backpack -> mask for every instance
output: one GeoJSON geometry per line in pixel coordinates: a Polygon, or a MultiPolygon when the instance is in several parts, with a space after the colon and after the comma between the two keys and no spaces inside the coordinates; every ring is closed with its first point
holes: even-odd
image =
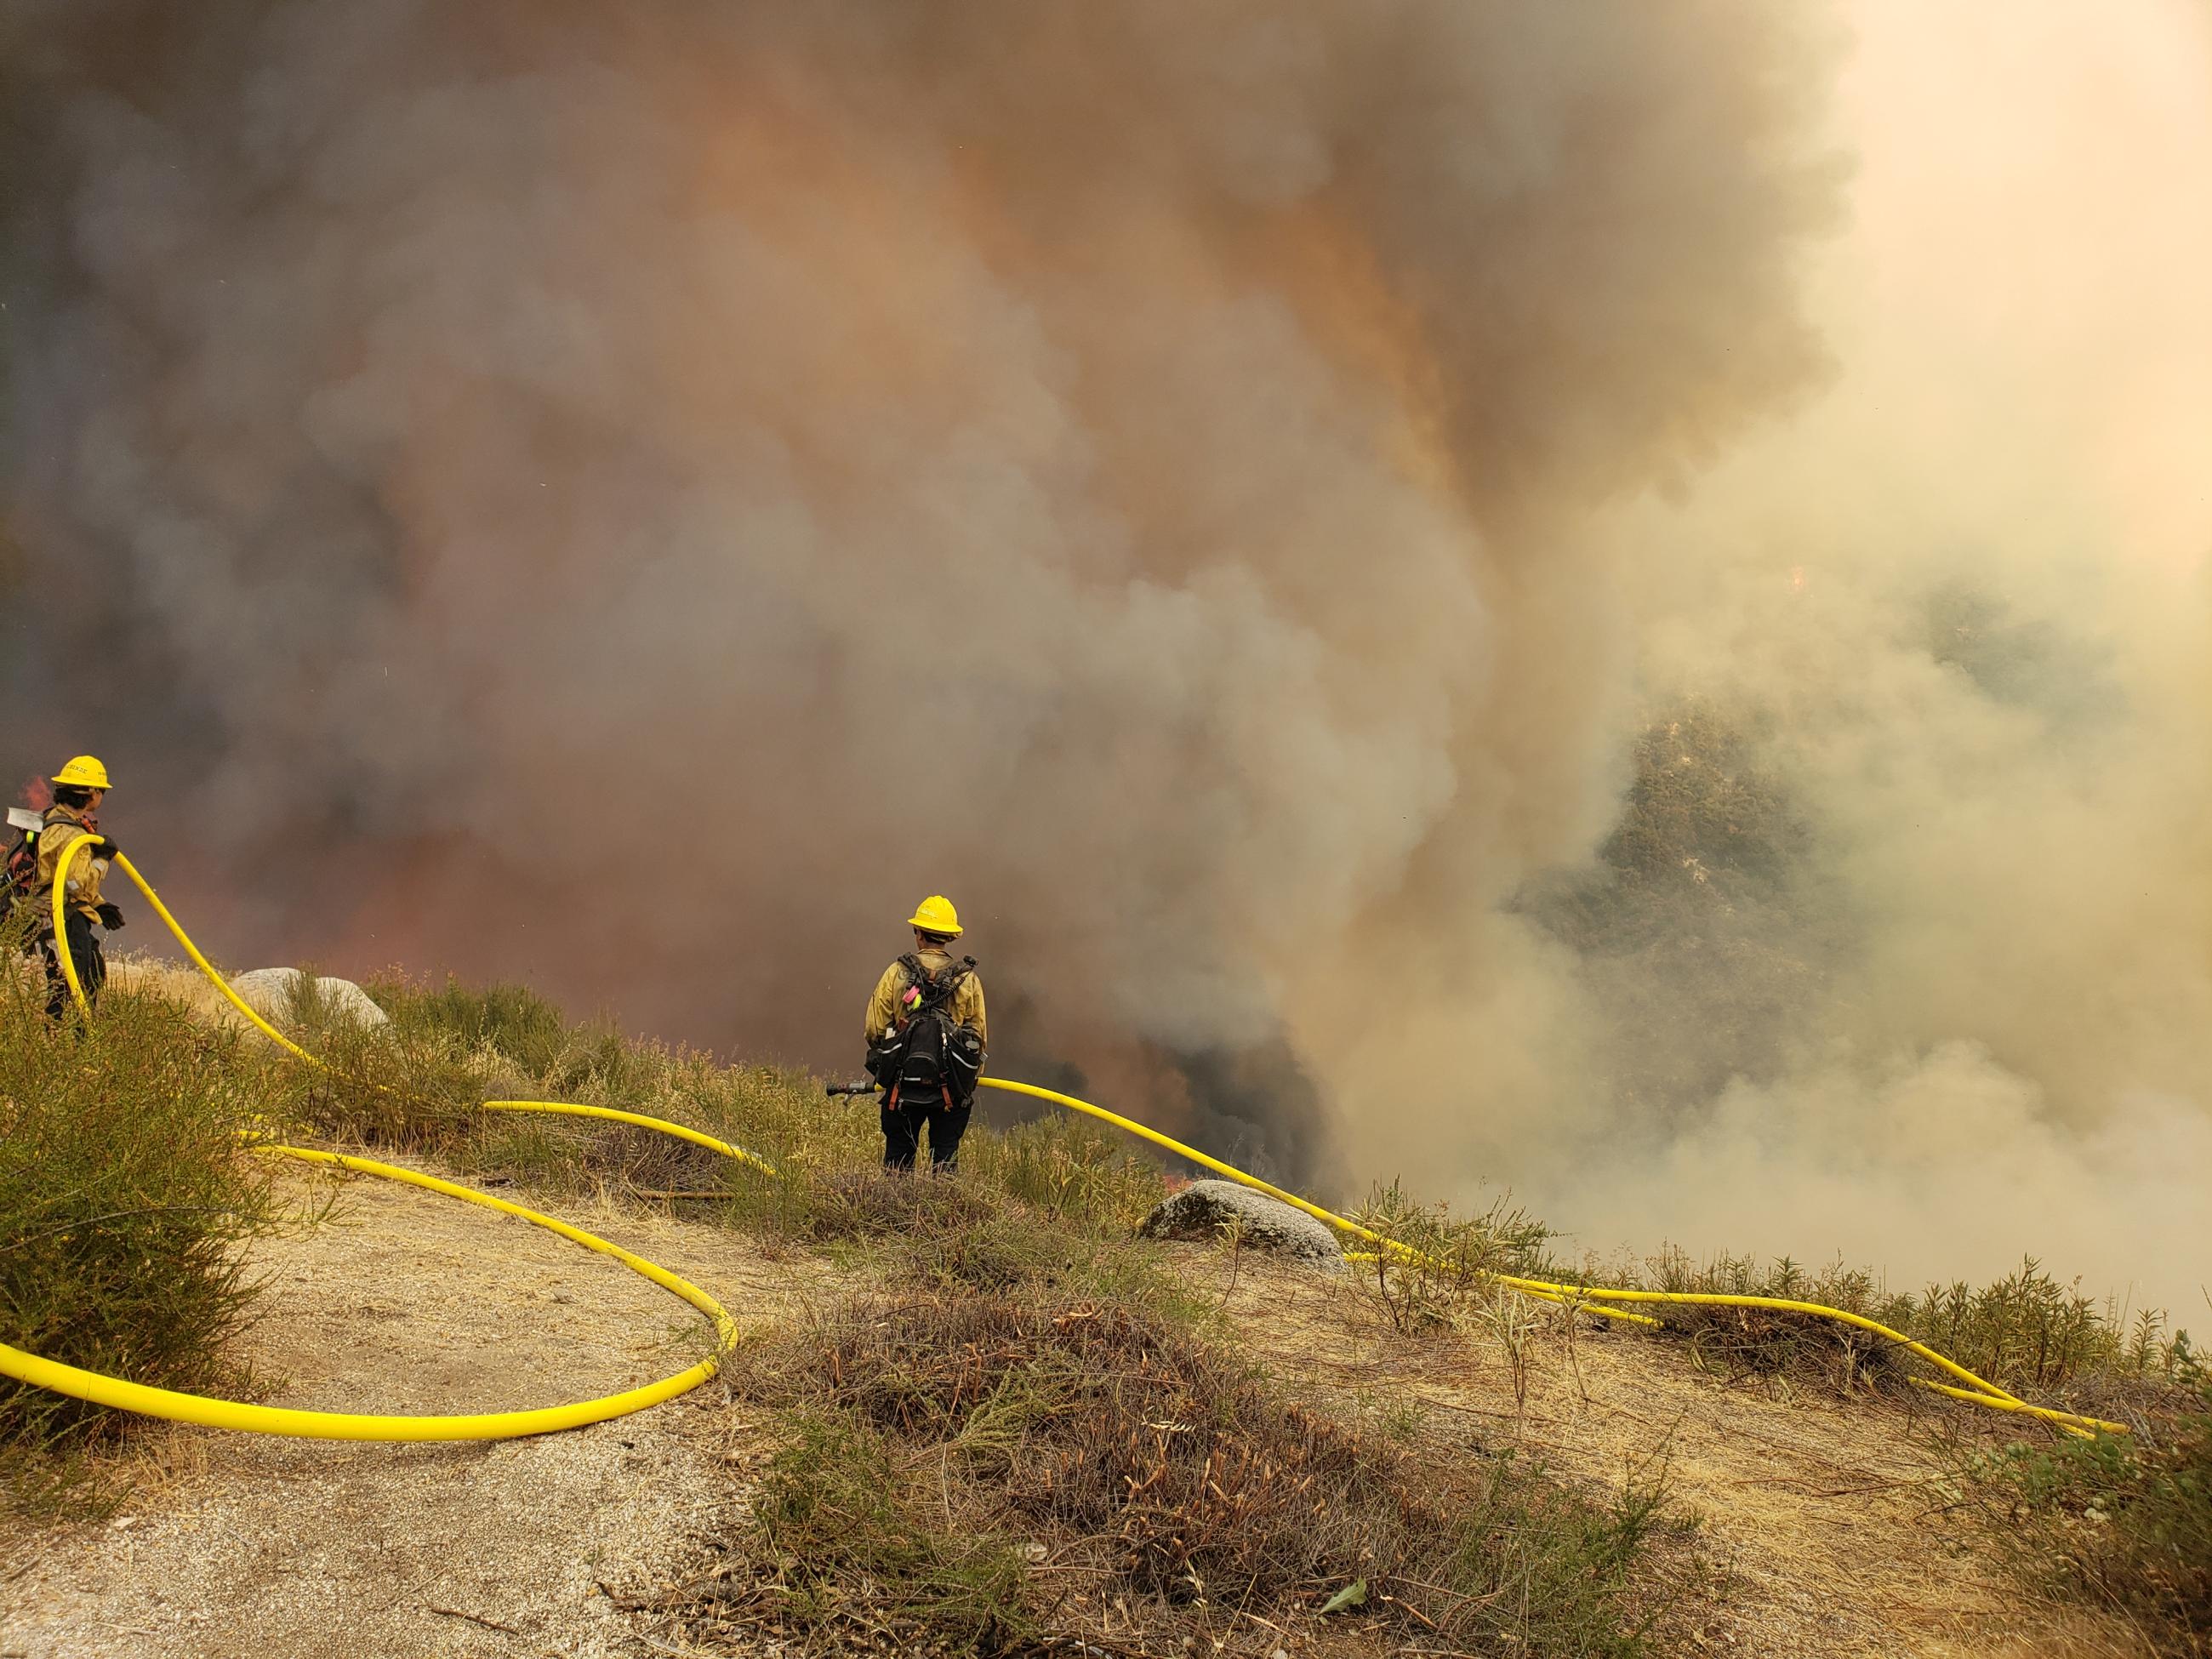
{"type": "Polygon", "coordinates": [[[4,924],[19,903],[27,896],[35,877],[38,837],[44,826],[42,815],[17,807],[8,811],[6,822],[17,832],[0,864],[0,924],[4,924]]]}
{"type": "Polygon", "coordinates": [[[868,1067],[880,1086],[890,1091],[888,1103],[963,1105],[972,1098],[984,1056],[980,1034],[951,1017],[951,1005],[954,994],[975,967],[974,957],[963,958],[932,973],[914,953],[899,957],[909,989],[919,993],[892,1032],[871,1045],[868,1067]]]}

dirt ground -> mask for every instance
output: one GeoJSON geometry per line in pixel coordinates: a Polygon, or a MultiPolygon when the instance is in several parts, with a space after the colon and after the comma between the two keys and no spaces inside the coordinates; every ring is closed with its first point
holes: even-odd
{"type": "MultiPolygon", "coordinates": [[[[0,1537],[0,1659],[279,1659],[340,1653],[347,1659],[633,1659],[680,1651],[621,1601],[686,1576],[711,1533],[738,1523],[760,1447],[741,1408],[713,1383],[674,1404],[576,1432],[485,1446],[347,1445],[176,1429],[139,1453],[147,1478],[120,1514],[106,1522],[20,1528],[0,1537]]],[[[1214,1287],[1231,1326],[1285,1377],[1333,1397],[1419,1413],[1419,1432],[1474,1453],[1521,1448],[1599,1490],[1660,1455],[1679,1499],[1704,1516],[1700,1551],[1728,1576],[1723,1600],[1683,1636],[1690,1650],[1778,1659],[2114,1659],[2147,1650],[2124,1631],[2032,1603],[1976,1553],[1944,1503],[1916,1419],[1893,1406],[1780,1395],[1700,1375],[1679,1349],[1622,1331],[1532,1334],[1520,1403],[1505,1344],[1494,1332],[1404,1337],[1344,1282],[1256,1260],[1183,1246],[1191,1281],[1214,1287]]],[[[340,1222],[259,1245],[270,1295],[251,1355],[277,1403],[356,1411],[455,1412],[538,1405],[616,1390],[684,1367],[702,1350],[704,1322],[644,1279],[538,1229],[393,1183],[349,1181],[340,1222]]],[[[756,1331],[836,1288],[830,1270],[804,1253],[769,1261],[757,1244],[714,1226],[568,1206],[560,1212],[695,1279],[756,1331]]]]}
{"type": "Polygon", "coordinates": [[[1728,1576],[1721,1605],[1686,1635],[1691,1649],[1774,1659],[2130,1659],[2150,1650],[2130,1630],[2034,1601],[1979,1553],[1948,1503],[1929,1441],[1939,1421],[1970,1434],[1985,1431],[1973,1407],[1931,1401],[1926,1411],[1703,1375],[1681,1346],[1584,1317],[1570,1343],[1548,1312],[1526,1339],[1524,1395],[1516,1402],[1510,1346],[1501,1333],[1484,1329],[1407,1337],[1394,1329],[1374,1297],[1352,1297],[1315,1275],[1248,1261],[1225,1308],[1278,1375],[1303,1377],[1325,1393],[1420,1410],[1424,1431],[1490,1451],[1522,1450],[1600,1492],[1616,1492],[1630,1474],[1665,1468],[1668,1490],[1702,1521],[1700,1552],[1728,1576]]]}
{"type": "MultiPolygon", "coordinates": [[[[350,1659],[591,1658],[646,1652],[613,1600],[656,1585],[697,1553],[699,1535],[744,1500],[741,1486],[719,1462],[732,1440],[725,1392],[713,1382],[675,1403],[574,1432],[496,1443],[410,1446],[323,1443],[177,1427],[141,1454],[149,1480],[108,1522],[21,1531],[0,1541],[0,1655],[35,1659],[277,1659],[340,1652],[350,1659]]],[[[270,1285],[250,1358],[275,1387],[270,1403],[363,1412],[453,1413],[546,1405],[615,1391],[685,1368],[704,1351],[705,1321],[628,1269],[527,1224],[388,1182],[347,1181],[338,1222],[259,1246],[270,1285]]],[[[706,1224],[603,1214],[570,1205],[560,1213],[691,1278],[730,1307],[744,1330],[788,1312],[809,1272],[805,1260],[772,1264],[730,1232],[706,1224]]]]}

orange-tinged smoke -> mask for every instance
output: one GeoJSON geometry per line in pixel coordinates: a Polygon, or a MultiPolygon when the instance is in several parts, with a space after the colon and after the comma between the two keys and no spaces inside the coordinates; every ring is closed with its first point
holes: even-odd
{"type": "MultiPolygon", "coordinates": [[[[2029,902],[2035,858],[2179,872],[2204,776],[2184,746],[2203,654],[2144,588],[2098,617],[2130,663],[2122,774],[2053,768],[2051,698],[2103,686],[2053,550],[2179,571],[2203,523],[2184,498],[2191,380],[2154,349],[2205,338],[2175,303],[2197,234],[2068,195],[2129,283],[2020,256],[2069,237],[2023,182],[2070,155],[2008,161],[2009,104],[2080,44],[2037,26],[1999,28],[2006,96],[1959,76],[1953,149],[1920,61],[1980,51],[1967,24],[1862,8],[1854,58],[1826,12],[1751,2],[1514,9],[1426,0],[1298,13],[1261,3],[726,9],[405,0],[14,4],[0,6],[14,203],[6,512],[30,604],[2,686],[27,744],[100,750],[125,775],[118,830],[226,954],[516,976],[664,1035],[849,1070],[862,999],[923,892],[957,899],[991,994],[998,1069],[1082,1086],[1341,1195],[1395,1172],[1439,1194],[1518,1182],[1583,1237],[1872,1255],[1908,1273],[2026,1243],[1978,1188],[1944,1229],[1892,1202],[1869,1237],[1832,1200],[1954,1180],[1960,1145],[1915,1127],[1953,1109],[2004,1143],[2021,1181],[2090,1163],[2099,1133],[2201,1114],[2189,902],[2155,916],[2106,878],[2029,902]],[[1830,992],[1794,1000],[1788,1062],[1656,1109],[1620,1063],[1619,1032],[1686,988],[1623,976],[1568,942],[1528,895],[1589,860],[1620,813],[1638,709],[1692,692],[1729,702],[1810,818],[1803,878],[1844,897],[1850,951],[1788,943],[1830,992]],[[1930,604],[1984,605],[1993,590],[2037,642],[2037,678],[1929,645],[1930,604]],[[2051,1042],[2065,973],[1960,972],[1991,936],[2006,960],[2094,958],[2102,1019],[2051,1042]],[[1766,1194],[1795,1192],[1808,1227],[1784,1238],[1766,1194]],[[1974,272],[2008,272],[2003,304],[1977,304],[1974,272]],[[2058,826],[1998,857],[1999,825],[2058,826]],[[1851,1161],[1877,1125],[1895,1156],[1851,1161]]],[[[2130,46],[2056,123],[2070,132],[2124,95],[2185,122],[2196,82],[2130,46]]],[[[2092,143],[2093,178],[2172,193],[2191,163],[2092,143]]]]}

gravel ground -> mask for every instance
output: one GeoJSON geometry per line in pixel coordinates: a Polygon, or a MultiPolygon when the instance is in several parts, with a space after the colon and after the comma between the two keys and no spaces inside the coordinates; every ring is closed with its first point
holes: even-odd
{"type": "MultiPolygon", "coordinates": [[[[19,1529],[0,1537],[0,1659],[277,1659],[342,1652],[349,1659],[543,1655],[585,1659],[654,1652],[617,1601],[678,1575],[744,1502],[725,1392],[713,1382],[679,1401],[580,1431],[517,1442],[417,1446],[319,1443],[182,1428],[152,1434],[139,1457],[155,1475],[106,1523],[19,1529]]],[[[352,1411],[458,1412],[544,1405],[624,1389],[685,1366],[703,1349],[704,1321],[641,1278],[541,1230],[391,1182],[349,1181],[336,1223],[257,1246],[256,1261],[270,1276],[264,1319],[248,1351],[271,1403],[352,1411]]],[[[805,1258],[771,1263],[741,1237],[708,1225],[609,1213],[575,1203],[547,1206],[696,1279],[753,1329],[788,1310],[815,1270],[805,1258]]]]}

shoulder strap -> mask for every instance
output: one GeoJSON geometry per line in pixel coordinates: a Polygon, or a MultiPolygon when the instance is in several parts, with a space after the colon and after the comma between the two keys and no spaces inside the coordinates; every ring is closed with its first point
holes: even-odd
{"type": "Polygon", "coordinates": [[[103,839],[97,829],[78,818],[56,815],[61,809],[49,808],[39,833],[40,837],[50,836],[52,831],[58,828],[76,832],[78,836],[88,836],[103,839]]]}
{"type": "Polygon", "coordinates": [[[972,958],[963,962],[949,962],[933,972],[923,967],[917,958],[908,957],[910,981],[921,993],[915,1012],[945,1009],[972,966],[972,958]]]}

